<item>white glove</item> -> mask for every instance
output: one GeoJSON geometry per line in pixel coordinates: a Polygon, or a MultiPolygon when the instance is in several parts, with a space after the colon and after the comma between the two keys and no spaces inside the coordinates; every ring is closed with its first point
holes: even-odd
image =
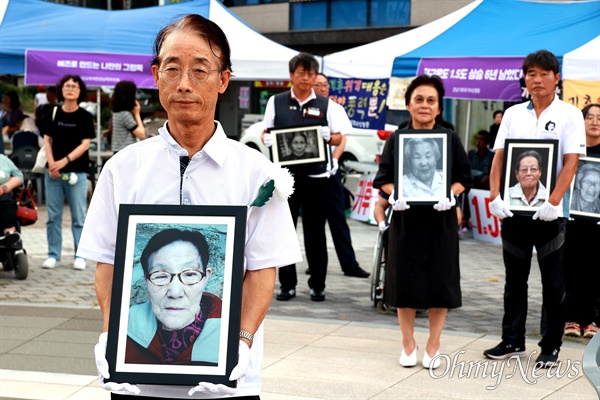
{"type": "Polygon", "coordinates": [[[201,382],[195,387],[191,388],[187,395],[191,396],[197,392],[211,393],[221,395],[235,395],[245,380],[245,376],[249,365],[249,360],[250,350],[248,346],[244,341],[239,341],[239,350],[238,363],[233,369],[229,378],[230,381],[237,381],[236,387],[231,387],[221,384],[215,384],[207,382],[201,382]]]}
{"type": "Polygon", "coordinates": [[[95,359],[99,378],[100,386],[106,390],[117,394],[132,395],[136,395],[140,393],[140,388],[136,385],[125,383],[119,383],[111,382],[105,383],[105,379],[110,378],[108,363],[106,359],[107,336],[107,332],[102,332],[99,337],[99,341],[94,348],[95,359]]]}
{"type": "Polygon", "coordinates": [[[450,198],[446,198],[442,200],[441,200],[436,204],[432,207],[436,210],[439,211],[445,211],[449,210],[456,204],[456,200],[453,191],[451,190],[450,194],[450,198]]]}
{"type": "Polygon", "coordinates": [[[273,135],[269,133],[265,133],[263,137],[263,139],[265,146],[269,148],[270,147],[273,145],[273,135]]]}
{"type": "Polygon", "coordinates": [[[490,212],[495,216],[500,219],[507,217],[512,217],[513,213],[509,210],[508,206],[502,199],[499,194],[490,204],[490,212]]]}
{"type": "Polygon", "coordinates": [[[545,201],[536,211],[532,218],[534,220],[539,219],[543,221],[552,221],[557,219],[559,214],[560,208],[560,202],[558,206],[553,206],[549,201],[545,201]]]}
{"type": "Polygon", "coordinates": [[[394,198],[395,194],[394,190],[390,196],[388,202],[391,204],[394,211],[404,211],[409,209],[410,207],[405,200],[401,198],[396,200],[394,198]]]}
{"type": "Polygon", "coordinates": [[[321,135],[325,141],[329,143],[329,142],[331,138],[331,132],[329,127],[327,126],[322,126],[321,125],[320,130],[321,135]]]}
{"type": "Polygon", "coordinates": [[[378,226],[380,232],[383,233],[389,228],[389,226],[385,220],[379,223],[378,226]]]}
{"type": "Polygon", "coordinates": [[[335,176],[339,168],[339,162],[336,158],[332,158],[332,167],[328,172],[330,177],[331,177],[335,176]]]}

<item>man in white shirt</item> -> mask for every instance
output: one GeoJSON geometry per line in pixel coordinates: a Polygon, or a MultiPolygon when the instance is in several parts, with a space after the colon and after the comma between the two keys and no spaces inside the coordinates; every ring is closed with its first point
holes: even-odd
{"type": "MultiPolygon", "coordinates": [[[[335,117],[335,110],[332,100],[316,94],[313,89],[319,66],[317,60],[309,53],[299,53],[289,61],[289,73],[293,89],[270,97],[265,110],[263,141],[268,148],[273,144],[272,133],[267,133],[267,129],[301,126],[321,126],[320,131],[323,140],[332,146],[339,145],[341,138],[341,128],[339,119],[335,117]]],[[[288,167],[295,177],[295,191],[288,201],[294,222],[296,222],[301,208],[307,261],[311,274],[308,283],[311,301],[325,301],[325,284],[328,261],[325,230],[326,210],[324,203],[327,194],[326,190],[327,182],[332,174],[326,162],[288,167]]],[[[288,301],[296,296],[297,275],[295,265],[290,265],[279,269],[280,292],[275,298],[280,301],[288,301]]]]}
{"type": "MultiPolygon", "coordinates": [[[[161,103],[168,115],[168,120],[155,137],[132,145],[116,154],[104,166],[92,199],[78,250],[78,256],[97,261],[96,290],[100,307],[104,316],[104,333],[108,330],[119,204],[223,205],[251,206],[264,183],[274,180],[277,193],[281,169],[251,149],[227,138],[219,122],[214,120],[218,96],[226,91],[232,73],[229,44],[223,31],[214,23],[199,15],[190,14],[162,29],[155,40],[152,73],[158,89],[161,103]]],[[[245,271],[243,280],[238,363],[228,378],[238,383],[235,388],[201,381],[196,387],[169,385],[134,385],[127,383],[104,382],[109,377],[106,359],[106,333],[101,334],[95,351],[101,386],[112,392],[111,399],[117,399],[139,395],[148,398],[210,398],[234,397],[242,399],[259,399],[263,351],[263,322],[272,298],[277,267],[301,261],[301,253],[285,196],[276,194],[262,206],[249,207],[245,235],[245,271]]]]}
{"type": "Polygon", "coordinates": [[[505,359],[515,356],[525,355],[525,330],[527,311],[527,282],[531,266],[532,248],[536,247],[543,285],[543,303],[548,316],[546,329],[540,342],[541,352],[536,361],[537,367],[550,368],[557,363],[565,325],[566,311],[565,288],[563,275],[564,225],[567,214],[563,212],[563,200],[577,169],[579,156],[587,154],[584,123],[581,112],[575,107],[558,99],[554,91],[560,79],[558,59],[545,49],[527,55],[523,63],[523,72],[527,88],[532,100],[507,109],[502,120],[494,147],[495,151],[490,177],[490,212],[502,220],[503,255],[506,274],[502,343],[483,352],[486,357],[494,359],[505,359]],[[500,185],[505,139],[558,139],[557,175],[556,184],[547,200],[541,204],[533,216],[514,215],[500,195],[500,185]]]}

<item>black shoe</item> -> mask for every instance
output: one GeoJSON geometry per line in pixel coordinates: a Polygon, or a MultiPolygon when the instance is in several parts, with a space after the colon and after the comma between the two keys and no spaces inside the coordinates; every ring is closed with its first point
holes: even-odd
{"type": "Polygon", "coordinates": [[[314,301],[321,302],[325,300],[325,292],[323,291],[316,291],[313,289],[310,290],[311,301],[314,301]]]}
{"type": "Polygon", "coordinates": [[[276,296],[276,299],[280,301],[287,301],[291,299],[296,296],[296,292],[295,289],[282,289],[280,293],[276,296]]]}
{"type": "Polygon", "coordinates": [[[535,367],[540,368],[552,368],[557,363],[558,359],[558,354],[560,350],[559,349],[555,349],[547,353],[543,351],[538,357],[535,364],[535,367]]]}
{"type": "Polygon", "coordinates": [[[514,346],[503,341],[495,347],[484,351],[483,355],[489,358],[499,360],[503,359],[507,359],[516,356],[526,356],[525,346],[514,346]]]}
{"type": "Polygon", "coordinates": [[[310,275],[311,273],[310,268],[308,268],[305,270],[305,274],[307,275],[310,275]]]}
{"type": "Polygon", "coordinates": [[[12,231],[14,232],[7,233],[3,236],[0,237],[0,245],[8,246],[16,244],[20,240],[20,236],[19,232],[15,231],[12,231]]]}
{"type": "Polygon", "coordinates": [[[344,270],[344,275],[354,277],[364,278],[368,278],[370,275],[370,273],[364,270],[358,265],[356,265],[356,266],[350,269],[348,269],[344,270]]]}

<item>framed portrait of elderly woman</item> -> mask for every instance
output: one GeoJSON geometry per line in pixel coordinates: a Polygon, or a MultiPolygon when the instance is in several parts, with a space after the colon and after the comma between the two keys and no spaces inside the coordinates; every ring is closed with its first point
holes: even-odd
{"type": "Polygon", "coordinates": [[[110,377],[107,381],[141,384],[159,384],[195,386],[202,381],[231,386],[236,384],[227,379],[237,363],[238,355],[245,234],[247,208],[243,206],[210,206],[132,205],[122,204],[119,210],[119,215],[107,349],[110,377]]]}
{"type": "Polygon", "coordinates": [[[594,219],[600,222],[600,158],[588,157],[580,157],[577,172],[571,184],[570,209],[570,213],[571,217],[578,218],[594,219]]]}
{"type": "Polygon", "coordinates": [[[558,140],[507,139],[505,142],[504,155],[500,194],[512,212],[524,215],[532,215],[549,197],[555,185],[557,166],[558,140]]]}
{"type": "Polygon", "coordinates": [[[294,166],[301,166],[311,164],[329,162],[330,156],[330,150],[320,134],[320,125],[314,125],[312,126],[301,126],[281,128],[272,128],[268,130],[273,136],[273,144],[270,149],[271,153],[271,160],[285,167],[294,166]]]}
{"type": "Polygon", "coordinates": [[[402,198],[410,205],[430,205],[450,196],[450,188],[451,180],[449,164],[451,166],[450,134],[442,130],[400,130],[398,138],[398,146],[396,150],[397,157],[395,157],[395,187],[398,193],[398,198],[402,198]]]}

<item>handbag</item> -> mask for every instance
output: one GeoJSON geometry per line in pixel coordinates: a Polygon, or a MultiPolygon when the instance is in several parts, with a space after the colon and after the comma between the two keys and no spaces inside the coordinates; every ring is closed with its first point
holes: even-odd
{"type": "MultiPolygon", "coordinates": [[[[38,152],[37,154],[35,163],[32,169],[33,174],[34,173],[43,174],[45,171],[46,166],[47,162],[47,157],[43,146],[38,152]]],[[[54,122],[54,121],[58,106],[54,106],[52,113],[52,117],[51,121],[54,122]]]]}
{"type": "Polygon", "coordinates": [[[29,189],[25,187],[20,193],[17,202],[17,208],[16,215],[19,222],[21,226],[25,226],[30,225],[36,222],[38,217],[38,209],[29,189]],[[24,196],[26,193],[26,197],[24,196]]]}

